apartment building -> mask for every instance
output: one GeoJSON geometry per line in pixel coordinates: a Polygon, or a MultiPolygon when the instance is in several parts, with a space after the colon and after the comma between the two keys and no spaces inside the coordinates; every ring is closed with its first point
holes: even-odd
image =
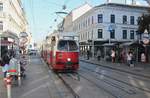
{"type": "Polygon", "coordinates": [[[1,44],[1,49],[5,49],[3,48],[9,49],[13,47],[14,49],[15,45],[18,45],[19,43],[19,36],[20,32],[26,32],[28,27],[27,28],[28,24],[25,16],[25,14],[24,10],[22,6],[21,0],[0,0],[0,28],[1,44]]]}
{"type": "Polygon", "coordinates": [[[87,3],[84,4],[74,9],[70,12],[69,12],[67,16],[65,17],[64,18],[62,22],[62,23],[59,24],[58,27],[59,30],[65,32],[72,32],[73,30],[73,24],[76,19],[83,15],[88,11],[92,9],[92,6],[87,3]]]}
{"type": "MultiPolygon", "coordinates": [[[[78,33],[80,37],[80,47],[83,51],[88,49],[92,52],[96,54],[96,52],[101,46],[101,48],[105,46],[113,46],[113,44],[120,43],[129,42],[133,42],[137,40],[137,37],[136,32],[138,28],[138,23],[137,21],[142,14],[147,13],[147,11],[150,7],[133,5],[120,4],[114,3],[105,3],[107,4],[102,4],[98,6],[93,7],[93,8],[84,14],[80,17],[76,19],[73,23],[73,31],[78,33]]],[[[104,52],[106,53],[105,49],[102,50],[103,54],[104,52]]]]}

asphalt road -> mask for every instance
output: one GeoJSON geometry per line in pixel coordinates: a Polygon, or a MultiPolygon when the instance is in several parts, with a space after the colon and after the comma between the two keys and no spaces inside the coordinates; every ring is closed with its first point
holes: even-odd
{"type": "MultiPolygon", "coordinates": [[[[150,84],[150,79],[145,77],[142,77],[119,71],[106,68],[80,61],[80,68],[77,73],[63,73],[59,74],[70,87],[79,97],[80,98],[150,98],[150,87],[149,82],[150,84]]],[[[13,86],[12,92],[13,98],[75,98],[71,92],[57,76],[57,75],[50,70],[40,57],[36,56],[31,56],[29,62],[30,60],[29,66],[28,64],[26,72],[27,76],[26,79],[22,79],[22,85],[20,86],[13,86]]]]}

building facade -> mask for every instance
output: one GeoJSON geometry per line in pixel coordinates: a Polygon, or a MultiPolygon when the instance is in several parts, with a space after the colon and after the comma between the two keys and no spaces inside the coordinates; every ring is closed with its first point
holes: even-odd
{"type": "Polygon", "coordinates": [[[112,48],[114,44],[118,44],[128,42],[132,42],[137,41],[137,37],[136,32],[138,28],[138,21],[139,17],[146,13],[149,8],[150,7],[131,5],[120,4],[112,3],[106,3],[108,4],[104,4],[94,7],[90,10],[84,14],[80,17],[76,19],[73,23],[73,31],[78,33],[80,37],[80,45],[81,51],[86,51],[87,49],[91,51],[91,55],[93,56],[96,55],[96,51],[101,48],[102,54],[103,52],[105,56],[107,52],[107,49],[103,49],[106,47],[104,46],[112,46],[112,48]]]}
{"type": "Polygon", "coordinates": [[[8,49],[13,48],[17,45],[19,44],[19,36],[20,32],[26,32],[28,27],[27,28],[28,24],[25,16],[25,14],[24,10],[22,6],[21,0],[0,0],[0,28],[1,44],[1,49],[5,49],[4,48],[8,49]]]}
{"type": "MultiPolygon", "coordinates": [[[[88,11],[93,8],[92,7],[92,6],[87,3],[86,3],[82,5],[75,9],[74,9],[69,13],[68,14],[64,19],[62,25],[63,23],[63,32],[72,32],[73,30],[73,24],[76,19],[83,15],[88,11]]],[[[61,28],[61,24],[60,26],[57,27],[60,28],[61,28]]]]}

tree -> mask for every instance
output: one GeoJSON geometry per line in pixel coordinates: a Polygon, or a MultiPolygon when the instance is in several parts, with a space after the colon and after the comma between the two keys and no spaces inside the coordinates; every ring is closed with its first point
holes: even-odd
{"type": "Polygon", "coordinates": [[[147,29],[150,34],[150,11],[149,9],[148,13],[149,12],[148,14],[143,14],[140,18],[139,16],[138,23],[139,25],[138,30],[138,34],[140,34],[144,33],[145,29],[147,29]]]}

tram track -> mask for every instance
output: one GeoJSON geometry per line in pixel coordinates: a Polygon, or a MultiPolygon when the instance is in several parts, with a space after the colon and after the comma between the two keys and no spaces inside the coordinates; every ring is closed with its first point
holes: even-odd
{"type": "MultiPolygon", "coordinates": [[[[150,93],[150,90],[149,89],[145,89],[140,87],[138,87],[129,83],[123,81],[110,76],[102,73],[101,72],[97,72],[93,70],[86,67],[81,66],[83,67],[82,68],[95,73],[99,75],[103,75],[103,76],[118,82],[126,85],[140,90],[146,92],[150,93]]],[[[105,80],[105,82],[106,82],[106,81],[105,80]]],[[[134,92],[133,93],[134,95],[134,92]]]]}
{"type": "MultiPolygon", "coordinates": [[[[49,67],[48,68],[48,64],[44,62],[44,60],[42,58],[41,60],[44,64],[46,69],[50,69],[48,71],[49,77],[52,72],[53,76],[54,74],[55,76],[56,77],[61,80],[61,81],[64,85],[69,91],[73,96],[75,98],[81,98],[79,96],[73,89],[63,78],[60,74],[55,72],[49,67]]],[[[64,97],[60,94],[58,95],[61,96],[62,98],[64,97]]],[[[55,81],[54,77],[53,80],[54,81],[55,81]]],[[[62,92],[58,92],[60,93],[62,92]]],[[[57,88],[57,87],[56,86],[56,88],[57,88]]]]}
{"type": "Polygon", "coordinates": [[[89,79],[85,76],[81,74],[78,72],[79,73],[74,73],[64,74],[67,76],[72,78],[73,80],[73,76],[76,76],[81,78],[78,80],[77,78],[77,81],[81,81],[79,80],[82,79],[83,79],[87,81],[91,84],[98,88],[98,89],[102,90],[113,97],[114,98],[122,98],[122,97],[116,94],[115,94],[101,86],[93,81],[89,79]]]}
{"type": "Polygon", "coordinates": [[[150,81],[150,76],[145,75],[137,73],[136,73],[129,71],[117,68],[111,67],[112,66],[107,66],[100,64],[95,63],[83,60],[80,60],[81,62],[93,64],[97,66],[104,67],[102,68],[106,68],[120,72],[122,72],[136,76],[141,77],[147,79],[149,79],[150,81]]]}
{"type": "MultiPolygon", "coordinates": [[[[132,76],[126,78],[130,79],[133,78],[131,79],[135,78],[134,79],[139,81],[139,80],[147,83],[148,85],[150,81],[150,77],[146,77],[148,76],[144,77],[143,75],[143,77],[133,73],[134,74],[129,73],[125,71],[125,72],[117,69],[113,69],[106,67],[106,68],[100,65],[101,66],[93,64],[98,67],[95,68],[99,68],[103,67],[104,69],[102,70],[107,70],[108,68],[109,72],[112,71],[110,72],[115,73],[123,76],[130,75],[132,76]]],[[[86,63],[88,62],[83,62],[86,63]]]]}
{"type": "MultiPolygon", "coordinates": [[[[107,84],[107,85],[109,85],[118,89],[121,91],[125,92],[126,94],[128,94],[128,95],[136,94],[136,92],[130,89],[126,89],[125,87],[122,86],[117,84],[117,83],[114,83],[108,80],[108,79],[101,79],[99,77],[95,77],[95,79],[99,80],[107,84]]],[[[86,74],[87,72],[84,71],[86,74]]],[[[94,74],[91,75],[94,76],[94,74]]],[[[83,71],[83,70],[82,70],[83,71]]]]}
{"type": "Polygon", "coordinates": [[[118,95],[113,93],[105,88],[99,85],[93,81],[82,75],[78,73],[79,76],[86,80],[94,85],[98,88],[104,91],[109,94],[115,98],[122,98],[122,97],[118,95]]]}
{"type": "Polygon", "coordinates": [[[72,87],[68,84],[60,73],[56,73],[57,76],[67,88],[73,96],[75,98],[80,98],[78,94],[74,91],[72,87]]]}

